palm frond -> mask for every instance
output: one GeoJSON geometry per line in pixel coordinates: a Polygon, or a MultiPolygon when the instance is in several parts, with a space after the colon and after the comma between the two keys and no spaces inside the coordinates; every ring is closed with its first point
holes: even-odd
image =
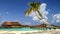
{"type": "Polygon", "coordinates": [[[31,7],[35,8],[35,9],[39,7],[40,3],[38,2],[30,2],[29,5],[31,7]]]}
{"type": "Polygon", "coordinates": [[[24,13],[27,15],[28,15],[32,12],[33,8],[31,8],[24,13]]]}

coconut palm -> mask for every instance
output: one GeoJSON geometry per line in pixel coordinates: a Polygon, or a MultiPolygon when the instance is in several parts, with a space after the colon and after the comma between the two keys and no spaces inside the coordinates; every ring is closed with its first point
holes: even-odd
{"type": "Polygon", "coordinates": [[[29,3],[30,9],[29,9],[24,13],[27,15],[28,15],[33,11],[31,10],[35,11],[37,17],[41,20],[43,18],[41,13],[40,13],[38,9],[39,9],[40,3],[38,2],[31,2],[33,3],[29,3]],[[38,14],[37,15],[37,13],[38,13],[38,14]]]}

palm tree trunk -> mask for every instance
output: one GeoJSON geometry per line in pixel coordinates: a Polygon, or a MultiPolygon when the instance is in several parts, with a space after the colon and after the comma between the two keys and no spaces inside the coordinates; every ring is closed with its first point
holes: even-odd
{"type": "Polygon", "coordinates": [[[41,20],[43,24],[48,24],[48,22],[40,16],[39,17],[38,11],[35,11],[36,15],[37,16],[39,20],[41,20]]]}
{"type": "Polygon", "coordinates": [[[35,11],[36,16],[40,19],[38,20],[42,20],[41,16],[39,16],[38,11],[35,11]]]}

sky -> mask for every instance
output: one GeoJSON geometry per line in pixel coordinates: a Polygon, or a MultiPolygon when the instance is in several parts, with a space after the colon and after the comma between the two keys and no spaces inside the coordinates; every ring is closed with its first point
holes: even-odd
{"type": "Polygon", "coordinates": [[[28,4],[28,2],[34,2],[32,1],[38,2],[42,3],[40,4],[45,3],[46,5],[46,9],[44,9],[48,11],[48,16],[47,14],[48,20],[48,22],[58,26],[60,26],[60,16],[59,18],[60,14],[60,0],[0,0],[0,24],[1,24],[5,21],[15,22],[14,21],[16,22],[17,21],[21,23],[22,24],[34,25],[38,25],[42,23],[40,22],[38,22],[31,19],[33,18],[25,16],[25,14],[26,10],[30,8],[28,4]]]}

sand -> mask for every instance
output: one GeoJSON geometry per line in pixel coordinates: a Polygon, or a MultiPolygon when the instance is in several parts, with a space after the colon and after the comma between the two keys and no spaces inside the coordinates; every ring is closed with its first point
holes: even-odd
{"type": "Polygon", "coordinates": [[[39,30],[27,31],[3,31],[5,30],[0,31],[0,34],[60,34],[60,29],[55,29],[57,30],[39,30]]]}

